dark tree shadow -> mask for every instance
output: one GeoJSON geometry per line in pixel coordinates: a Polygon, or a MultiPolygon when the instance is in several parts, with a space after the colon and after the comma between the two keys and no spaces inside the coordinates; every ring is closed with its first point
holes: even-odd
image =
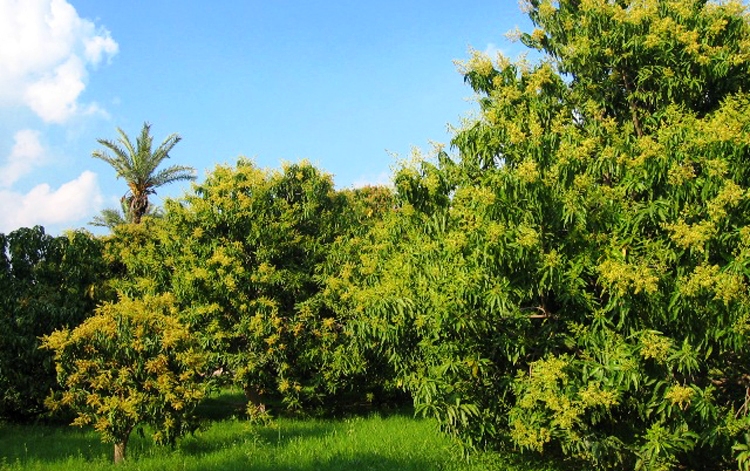
{"type": "Polygon", "coordinates": [[[24,462],[32,459],[47,462],[55,462],[72,456],[75,457],[80,456],[88,460],[98,459],[112,454],[112,445],[101,442],[100,438],[89,428],[82,429],[75,427],[60,425],[6,425],[0,425],[0,460],[10,463],[18,461],[24,462]]]}

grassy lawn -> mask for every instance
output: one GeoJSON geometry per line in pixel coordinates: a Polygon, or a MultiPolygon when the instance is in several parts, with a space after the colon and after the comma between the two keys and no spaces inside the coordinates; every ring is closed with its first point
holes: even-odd
{"type": "MultiPolygon", "coordinates": [[[[241,418],[227,417],[213,419],[205,429],[180,441],[175,449],[153,445],[150,440],[133,433],[129,444],[127,462],[116,469],[129,470],[245,470],[268,471],[284,470],[295,471],[405,470],[422,471],[439,470],[462,471],[498,470],[521,470],[498,457],[486,454],[475,456],[469,463],[458,455],[448,439],[440,434],[432,420],[416,419],[407,413],[381,414],[371,413],[365,416],[340,419],[309,419],[279,418],[270,425],[254,425],[241,418]]],[[[25,426],[0,424],[0,470],[110,470],[116,468],[111,463],[112,445],[101,443],[93,430],[62,426],[25,426]]],[[[210,408],[219,408],[221,403],[208,404],[209,415],[217,413],[210,408]]]]}

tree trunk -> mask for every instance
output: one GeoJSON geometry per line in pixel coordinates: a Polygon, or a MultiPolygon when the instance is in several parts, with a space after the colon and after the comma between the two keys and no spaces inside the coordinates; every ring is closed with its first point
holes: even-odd
{"type": "Polygon", "coordinates": [[[256,388],[252,386],[246,385],[245,384],[244,388],[244,393],[246,397],[253,405],[258,406],[263,406],[263,401],[261,392],[256,388]]]}
{"type": "Polygon", "coordinates": [[[127,443],[127,438],[123,440],[114,444],[114,463],[119,464],[123,462],[125,458],[125,454],[127,443]]]}

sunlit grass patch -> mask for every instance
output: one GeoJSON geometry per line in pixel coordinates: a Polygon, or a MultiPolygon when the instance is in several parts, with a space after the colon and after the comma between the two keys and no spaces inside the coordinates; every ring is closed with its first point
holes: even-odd
{"type": "MultiPolygon", "coordinates": [[[[373,413],[368,416],[339,419],[316,419],[278,418],[269,425],[255,425],[238,416],[215,421],[194,435],[186,437],[174,448],[156,446],[148,439],[133,432],[126,462],[116,469],[150,471],[174,470],[197,471],[201,470],[310,471],[378,470],[399,471],[439,471],[522,470],[492,455],[478,454],[469,463],[458,454],[449,439],[439,433],[435,421],[415,418],[408,413],[385,415],[373,413]]],[[[102,443],[92,430],[61,426],[0,425],[0,471],[29,470],[112,470],[112,445],[102,443]]]]}

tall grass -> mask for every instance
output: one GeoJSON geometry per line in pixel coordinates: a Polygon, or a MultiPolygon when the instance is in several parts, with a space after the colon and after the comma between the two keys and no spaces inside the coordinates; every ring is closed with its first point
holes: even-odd
{"type": "MultiPolygon", "coordinates": [[[[176,448],[154,446],[149,439],[134,433],[129,444],[127,461],[117,470],[185,470],[324,471],[383,470],[444,471],[521,470],[496,456],[478,455],[468,462],[460,457],[447,438],[438,433],[434,421],[414,418],[410,414],[372,415],[341,419],[309,419],[279,418],[269,425],[254,425],[243,419],[232,417],[214,420],[203,430],[180,441],[176,448]]],[[[0,470],[37,470],[42,471],[113,470],[111,445],[101,443],[97,434],[91,430],[60,426],[24,426],[0,424],[0,470]]]]}

